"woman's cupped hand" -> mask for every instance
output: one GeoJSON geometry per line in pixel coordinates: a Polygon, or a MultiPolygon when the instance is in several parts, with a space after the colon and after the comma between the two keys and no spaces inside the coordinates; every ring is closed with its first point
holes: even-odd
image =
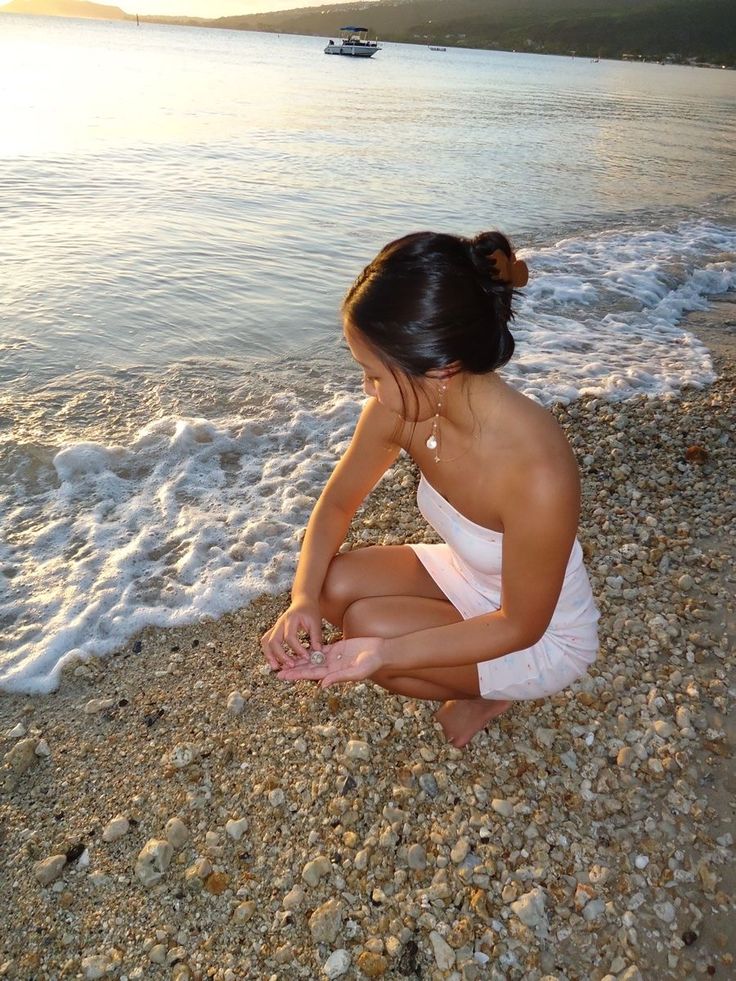
{"type": "Polygon", "coordinates": [[[374,675],[383,665],[381,651],[384,641],[373,636],[339,641],[335,643],[315,648],[323,653],[324,662],[316,664],[312,663],[308,656],[283,667],[278,672],[278,677],[288,681],[305,680],[318,681],[323,689],[336,684],[362,681],[374,675]]]}

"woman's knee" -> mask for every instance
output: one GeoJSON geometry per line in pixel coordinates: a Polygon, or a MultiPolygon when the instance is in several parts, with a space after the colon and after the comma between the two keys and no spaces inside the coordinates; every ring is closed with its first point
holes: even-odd
{"type": "Polygon", "coordinates": [[[384,557],[378,550],[382,546],[372,546],[367,548],[361,548],[336,555],[332,560],[328,568],[323,585],[320,601],[327,608],[340,611],[340,615],[355,601],[371,595],[374,587],[377,570],[385,575],[383,564],[377,565],[377,561],[384,557]]]}
{"type": "Polygon", "coordinates": [[[344,637],[348,638],[369,636],[386,638],[394,635],[394,625],[386,622],[386,617],[382,615],[382,608],[385,604],[381,603],[380,599],[372,598],[360,598],[350,603],[344,611],[342,627],[344,637]]]}
{"type": "Polygon", "coordinates": [[[355,576],[351,569],[352,564],[349,560],[350,553],[336,555],[330,563],[324,581],[320,598],[320,606],[326,618],[338,626],[342,626],[343,613],[355,598],[355,576]]]}

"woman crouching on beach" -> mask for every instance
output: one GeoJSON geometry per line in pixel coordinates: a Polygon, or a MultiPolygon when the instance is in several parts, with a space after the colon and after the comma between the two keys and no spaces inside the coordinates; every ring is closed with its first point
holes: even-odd
{"type": "Polygon", "coordinates": [[[391,693],[443,702],[436,715],[451,743],[461,747],[514,701],[552,696],[584,674],[596,656],[598,615],[576,537],[580,496],[577,466],[567,440],[551,414],[504,382],[497,372],[513,355],[514,343],[510,330],[513,290],[526,284],[528,272],[503,235],[493,231],[470,239],[422,231],[389,243],[354,282],[343,304],[345,341],[364,374],[366,401],[351,442],[324,489],[309,520],[293,585],[291,605],[261,641],[269,665],[283,680],[313,679],[327,686],[370,679],[391,693]],[[445,543],[366,547],[337,555],[356,510],[403,448],[422,471],[416,499],[423,515],[445,543]],[[342,630],[342,641],[322,644],[322,617],[342,630]]]}

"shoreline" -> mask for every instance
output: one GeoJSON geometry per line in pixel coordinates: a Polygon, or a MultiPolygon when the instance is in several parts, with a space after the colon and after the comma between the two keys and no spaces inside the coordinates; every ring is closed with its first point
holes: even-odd
{"type": "MultiPolygon", "coordinates": [[[[482,51],[504,54],[516,54],[570,58],[592,63],[609,62],[632,64],[655,64],[669,67],[700,68],[721,71],[736,71],[736,63],[722,63],[697,60],[697,56],[680,55],[677,59],[669,60],[668,54],[660,57],[637,55],[628,55],[623,50],[619,56],[609,55],[601,58],[595,46],[587,53],[579,53],[570,49],[550,50],[506,48],[491,45],[477,46],[448,42],[446,38],[433,39],[427,34],[420,40],[381,38],[378,43],[398,44],[421,48],[440,46],[445,50],[482,51]]],[[[281,35],[322,39],[328,37],[330,32],[306,34],[287,29],[250,27],[239,27],[219,21],[233,19],[228,17],[214,18],[182,17],[174,15],[139,15],[121,10],[122,16],[80,15],[8,11],[0,10],[0,14],[5,13],[11,16],[55,18],[88,21],[100,21],[112,23],[143,24],[260,34],[281,35]]]]}
{"type": "MultiPolygon", "coordinates": [[[[634,400],[616,404],[588,398],[556,409],[581,464],[584,496],[580,536],[601,614],[602,653],[588,676],[549,700],[517,704],[462,752],[445,743],[429,705],[385,695],[367,684],[321,693],[306,682],[288,687],[268,673],[256,640],[282,609],[285,596],[262,596],[239,612],[184,628],[148,629],[114,656],[70,667],[53,695],[0,695],[0,848],[0,898],[11,911],[0,945],[0,978],[214,978],[381,977],[572,979],[697,977],[713,966],[716,977],[729,975],[736,945],[727,923],[734,892],[732,811],[736,788],[727,757],[736,733],[727,713],[736,626],[732,608],[734,547],[728,538],[729,488],[736,479],[732,434],[736,362],[736,296],[727,293],[685,323],[712,350],[718,381],[675,398],[634,400]],[[187,826],[188,841],[178,840],[162,878],[146,887],[134,871],[139,852],[177,817],[187,826]],[[55,855],[72,856],[44,886],[37,881],[55,870],[35,865],[55,855]],[[129,824],[119,838],[104,842],[103,833],[118,814],[129,824]],[[336,966],[350,964],[342,974],[321,972],[330,955],[336,966]]],[[[357,513],[348,544],[429,540],[413,501],[417,474],[402,459],[357,513]]]]}

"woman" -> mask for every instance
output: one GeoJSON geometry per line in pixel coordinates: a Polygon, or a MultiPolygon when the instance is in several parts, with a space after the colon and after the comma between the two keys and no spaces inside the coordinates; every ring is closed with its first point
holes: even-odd
{"type": "Polygon", "coordinates": [[[345,340],[363,372],[366,402],[350,445],[327,484],[308,523],[292,591],[292,604],[261,641],[269,666],[284,680],[315,679],[324,686],[369,678],[390,692],[443,703],[436,715],[451,743],[461,747],[514,700],[544,697],[560,690],[582,675],[597,656],[597,613],[576,535],[580,497],[577,466],[565,436],[550,413],[505,383],[496,371],[514,354],[510,330],[513,291],[527,283],[527,266],[515,256],[506,237],[495,231],[471,239],[426,232],[409,235],[386,246],[355,281],[343,304],[345,340]],[[412,457],[422,474],[417,495],[418,507],[446,544],[377,546],[336,555],[358,506],[403,449],[412,457]],[[341,628],[344,640],[322,646],[321,618],[341,628]],[[312,650],[299,640],[306,633],[312,650]]]}

